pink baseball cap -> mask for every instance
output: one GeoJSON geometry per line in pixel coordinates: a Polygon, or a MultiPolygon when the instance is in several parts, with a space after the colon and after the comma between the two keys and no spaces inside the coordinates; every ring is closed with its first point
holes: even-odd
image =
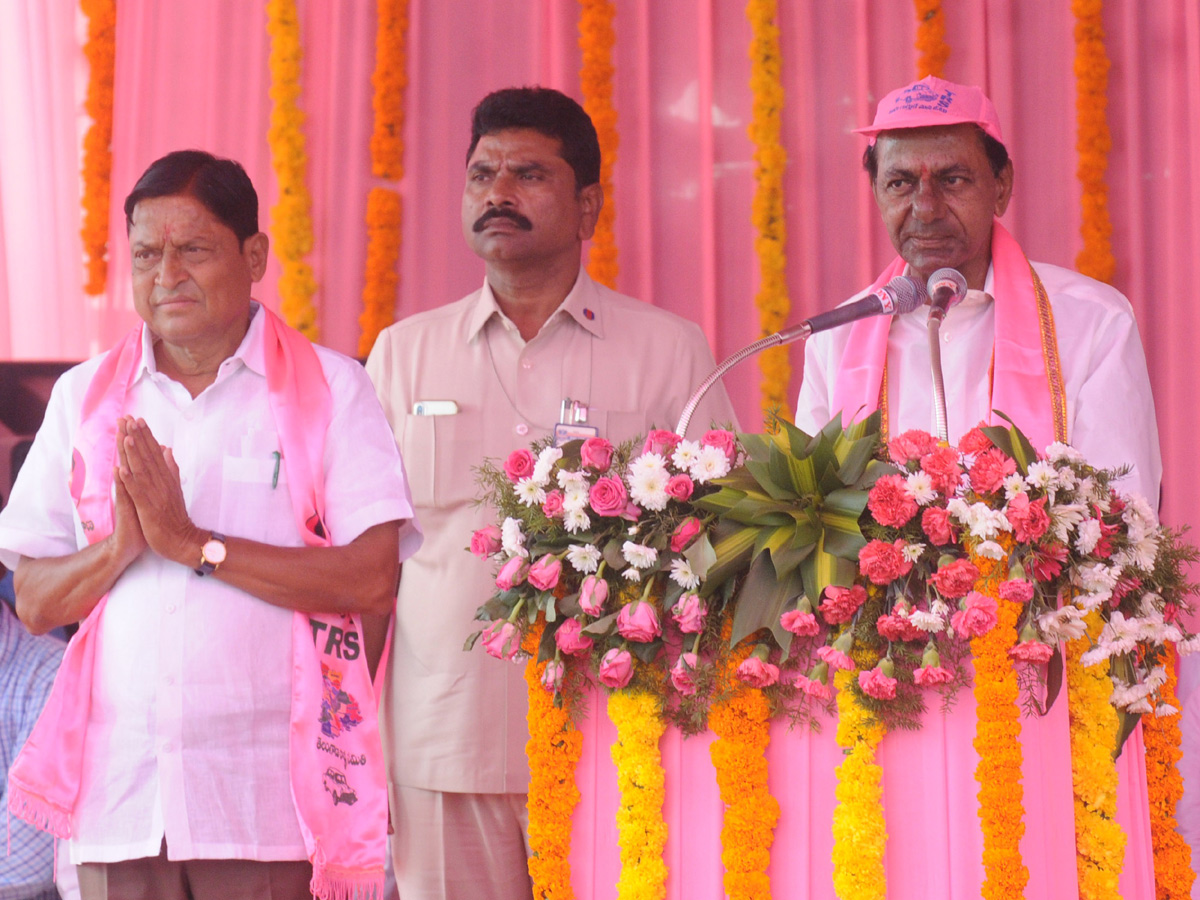
{"type": "Polygon", "coordinates": [[[972,123],[979,125],[984,131],[1003,145],[1004,141],[995,107],[979,87],[956,84],[933,76],[928,77],[888,93],[880,102],[872,125],[854,130],[867,136],[872,145],[881,131],[972,123]]]}

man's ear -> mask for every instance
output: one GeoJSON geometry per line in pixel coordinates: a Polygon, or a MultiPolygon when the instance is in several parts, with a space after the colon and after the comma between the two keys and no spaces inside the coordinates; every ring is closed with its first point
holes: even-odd
{"type": "Polygon", "coordinates": [[[581,242],[590,239],[593,235],[604,200],[603,190],[599,182],[598,182],[578,190],[577,199],[580,205],[581,215],[578,238],[581,242]]]}
{"type": "Polygon", "coordinates": [[[246,239],[243,245],[242,252],[244,257],[248,264],[253,282],[259,282],[264,276],[267,262],[269,247],[269,238],[266,233],[260,232],[246,239]]]}
{"type": "Polygon", "coordinates": [[[995,210],[995,216],[1000,218],[1004,214],[1011,199],[1014,182],[1014,169],[1011,159],[1005,165],[997,179],[998,192],[995,210]]]}

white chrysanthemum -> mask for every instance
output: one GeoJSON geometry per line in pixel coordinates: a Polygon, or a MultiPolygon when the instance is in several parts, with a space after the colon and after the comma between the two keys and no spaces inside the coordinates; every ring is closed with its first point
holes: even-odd
{"type": "Polygon", "coordinates": [[[1004,558],[1006,553],[1003,547],[994,541],[986,540],[979,543],[976,547],[976,554],[982,557],[997,560],[1004,558]]]}
{"type": "Polygon", "coordinates": [[[723,477],[730,472],[730,463],[723,449],[711,446],[702,446],[698,458],[688,471],[696,483],[704,484],[714,479],[723,477]]]}
{"type": "Polygon", "coordinates": [[[1082,637],[1086,632],[1086,624],[1083,620],[1085,611],[1074,605],[1068,605],[1058,610],[1047,612],[1038,617],[1037,621],[1039,629],[1047,636],[1053,639],[1073,640],[1082,637]]]}
{"type": "Polygon", "coordinates": [[[1058,487],[1063,490],[1070,490],[1076,487],[1078,479],[1077,473],[1073,469],[1068,466],[1058,467],[1056,479],[1058,487]]]}
{"type": "Polygon", "coordinates": [[[1154,667],[1146,678],[1145,683],[1152,692],[1165,684],[1167,680],[1167,674],[1165,669],[1162,665],[1154,667]]]}
{"type": "Polygon", "coordinates": [[[983,503],[976,503],[971,505],[967,511],[967,515],[963,523],[974,537],[984,541],[993,539],[1001,533],[1011,531],[1011,525],[1002,511],[992,509],[983,503]]]}
{"type": "Polygon", "coordinates": [[[701,579],[693,570],[689,562],[683,558],[676,558],[671,561],[670,572],[670,578],[686,590],[693,590],[700,585],[701,579]]]}
{"type": "Polygon", "coordinates": [[[586,512],[581,508],[576,508],[568,509],[564,507],[564,516],[563,518],[564,526],[568,533],[574,534],[586,530],[590,527],[590,519],[586,512]]]}
{"type": "Polygon", "coordinates": [[[1137,524],[1153,526],[1157,521],[1153,510],[1147,501],[1142,495],[1134,493],[1122,494],[1126,506],[1122,513],[1122,520],[1132,529],[1137,524]]]}
{"type": "Polygon", "coordinates": [[[1090,667],[1097,664],[1105,661],[1110,657],[1111,653],[1110,649],[1101,644],[1094,647],[1083,653],[1080,659],[1081,664],[1086,667],[1090,667]]]}
{"type": "Polygon", "coordinates": [[[944,619],[948,617],[950,613],[950,607],[946,602],[940,599],[934,599],[930,605],[930,613],[944,619]]]}
{"type": "Polygon", "coordinates": [[[1049,491],[1057,486],[1057,470],[1053,463],[1045,460],[1038,460],[1029,465],[1026,478],[1026,482],[1031,488],[1044,491],[1049,491]]]}
{"type": "Polygon", "coordinates": [[[906,478],[906,491],[919,506],[925,506],[937,499],[937,493],[933,487],[931,477],[923,471],[918,471],[909,474],[906,478]]]}
{"type": "Polygon", "coordinates": [[[946,628],[946,623],[943,618],[930,612],[922,610],[913,610],[909,616],[909,620],[913,626],[927,633],[939,633],[946,628]]]}
{"type": "Polygon", "coordinates": [[[642,578],[641,572],[637,568],[631,567],[621,572],[622,577],[631,582],[640,582],[642,578]]]}
{"type": "Polygon", "coordinates": [[[1083,463],[1084,459],[1081,453],[1074,448],[1067,444],[1055,441],[1046,448],[1046,456],[1049,461],[1056,464],[1067,463],[1083,463]]]}
{"type": "Polygon", "coordinates": [[[1073,602],[1081,609],[1089,612],[1098,608],[1109,601],[1111,598],[1111,591],[1103,591],[1094,593],[1080,593],[1076,595],[1073,602]]]}
{"type": "Polygon", "coordinates": [[[1076,571],[1075,583],[1083,590],[1089,592],[1111,592],[1118,582],[1120,575],[1120,569],[1101,562],[1095,562],[1080,566],[1076,571]]]}
{"type": "Polygon", "coordinates": [[[572,487],[564,491],[563,498],[563,511],[582,510],[586,510],[589,502],[589,495],[586,489],[580,490],[572,487]]]}
{"type": "Polygon", "coordinates": [[[573,471],[564,469],[560,469],[557,473],[556,478],[558,485],[565,490],[569,490],[573,487],[579,487],[586,492],[588,489],[588,481],[587,474],[582,471],[573,471]]]}
{"type": "Polygon", "coordinates": [[[699,441],[681,440],[676,446],[671,458],[676,469],[682,472],[690,472],[691,468],[699,459],[701,447],[699,441]]]}
{"type": "Polygon", "coordinates": [[[1131,544],[1128,549],[1132,555],[1132,562],[1136,567],[1148,572],[1153,570],[1158,553],[1159,545],[1157,535],[1146,537],[1131,544]]]}
{"type": "Polygon", "coordinates": [[[573,545],[567,549],[566,558],[570,565],[577,571],[584,574],[589,574],[597,571],[601,557],[601,553],[599,549],[591,545],[573,545]]]}
{"type": "Polygon", "coordinates": [[[514,492],[521,503],[526,506],[540,505],[545,502],[546,493],[543,487],[534,481],[532,477],[527,477],[519,480],[514,487],[514,492]]]}
{"type": "Polygon", "coordinates": [[[1027,488],[1024,477],[1018,473],[1014,473],[1005,477],[1002,484],[1006,500],[1011,500],[1019,494],[1023,494],[1027,493],[1027,488]]]}
{"type": "Polygon", "coordinates": [[[1147,697],[1143,698],[1126,707],[1127,711],[1132,714],[1150,714],[1154,711],[1147,697]]]}
{"type": "Polygon", "coordinates": [[[1057,540],[1063,543],[1069,543],[1072,531],[1087,517],[1088,509],[1084,504],[1064,504],[1050,505],[1049,511],[1051,522],[1051,530],[1057,540]]]}
{"type": "Polygon", "coordinates": [[[654,565],[658,557],[658,551],[651,547],[626,540],[622,546],[622,556],[632,566],[638,569],[645,569],[654,565]]]}
{"type": "Polygon", "coordinates": [[[1090,554],[1099,542],[1102,536],[1101,522],[1094,518],[1088,518],[1081,522],[1076,531],[1075,547],[1078,552],[1084,555],[1090,554]]]}
{"type": "Polygon", "coordinates": [[[1180,711],[1177,708],[1168,703],[1159,703],[1154,709],[1154,713],[1156,717],[1164,717],[1174,715],[1180,711]]]}
{"type": "Polygon", "coordinates": [[[520,520],[508,516],[501,525],[501,532],[502,550],[508,557],[517,556],[528,558],[529,554],[525,547],[525,537],[522,530],[520,520]]]}
{"type": "Polygon", "coordinates": [[[563,456],[563,452],[561,448],[551,445],[542,449],[535,464],[531,477],[534,482],[543,487],[550,483],[550,476],[554,466],[563,456]]]}
{"type": "Polygon", "coordinates": [[[1193,635],[1193,636],[1176,644],[1176,648],[1181,656],[1187,656],[1200,650],[1200,635],[1193,635]]]}
{"type": "Polygon", "coordinates": [[[665,509],[671,497],[665,490],[670,477],[665,458],[656,453],[649,453],[638,457],[631,465],[627,479],[630,489],[630,496],[633,501],[648,510],[657,511],[665,509]]]}
{"type": "Polygon", "coordinates": [[[1094,506],[1102,515],[1110,510],[1110,500],[1108,492],[1101,487],[1094,477],[1088,476],[1079,480],[1076,493],[1080,500],[1094,506]]]}
{"type": "Polygon", "coordinates": [[[925,549],[925,544],[919,542],[905,543],[905,545],[901,550],[902,556],[907,562],[916,563],[920,558],[925,549]]]}
{"type": "Polygon", "coordinates": [[[971,507],[966,501],[958,497],[949,500],[946,507],[950,516],[960,524],[966,524],[970,516],[971,507]]]}

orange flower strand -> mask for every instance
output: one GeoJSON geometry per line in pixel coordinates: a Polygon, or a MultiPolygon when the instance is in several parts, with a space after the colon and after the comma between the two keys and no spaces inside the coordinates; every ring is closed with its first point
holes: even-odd
{"type": "Polygon", "coordinates": [[[915,46],[918,54],[917,65],[917,75],[918,79],[928,76],[942,77],[945,65],[950,55],[950,49],[945,39],[946,35],[945,17],[940,0],[914,0],[917,22],[915,46]]]}
{"type": "Polygon", "coordinates": [[[542,686],[541,679],[546,663],[537,661],[538,649],[545,626],[544,618],[540,616],[524,637],[521,648],[531,656],[525,667],[529,704],[527,718],[530,736],[526,749],[530,770],[530,781],[527,803],[530,847],[529,872],[534,885],[533,896],[537,900],[574,900],[569,859],[572,831],[572,815],[580,797],[575,781],[575,770],[581,756],[583,738],[572,722],[566,703],[561,707],[555,705],[553,694],[542,686]]]}
{"type": "Polygon", "coordinates": [[[604,194],[604,203],[590,244],[588,271],[593,280],[615,289],[618,270],[618,252],[615,239],[615,199],[613,191],[613,175],[619,143],[616,111],[613,104],[613,81],[614,69],[612,54],[615,43],[614,17],[615,7],[611,0],[579,0],[581,9],[578,22],[579,44],[582,54],[580,78],[584,109],[590,116],[596,129],[601,153],[600,183],[604,194]]]}
{"type": "Polygon", "coordinates": [[[376,59],[372,76],[373,94],[373,128],[370,140],[372,172],[376,177],[399,181],[403,176],[403,133],[405,117],[404,94],[407,85],[406,38],[408,23],[408,0],[377,0],[376,59]]]}
{"type": "Polygon", "coordinates": [[[366,212],[367,236],[366,274],[363,294],[364,308],[359,320],[361,331],[358,348],[359,357],[367,357],[379,333],[393,322],[399,282],[397,267],[401,243],[402,201],[399,192],[388,188],[376,187],[369,192],[366,212]]]}
{"type": "Polygon", "coordinates": [[[107,250],[111,185],[116,16],[114,0],[81,0],[80,7],[88,22],[87,38],[82,51],[89,62],[89,77],[84,108],[91,121],[84,136],[81,178],[83,183],[81,238],[85,257],[85,293],[97,296],[105,291],[107,275],[107,250]]]}
{"type": "Polygon", "coordinates": [[[1075,59],[1077,124],[1078,179],[1081,185],[1081,231],[1083,246],[1076,258],[1076,267],[1081,273],[1105,282],[1111,282],[1115,273],[1116,263],[1111,244],[1112,226],[1108,205],[1108,189],[1105,179],[1111,142],[1106,112],[1109,61],[1105,47],[1101,0],[1073,0],[1072,9],[1076,18],[1074,33],[1076,49],[1075,59]]]}
{"type": "MultiPolygon", "coordinates": [[[[974,746],[980,758],[975,772],[979,786],[979,813],[984,841],[983,860],[985,876],[981,895],[988,900],[1015,900],[1022,897],[1029,874],[1020,853],[1020,841],[1025,831],[1022,782],[1022,753],[1020,741],[1019,694],[1016,672],[1007,651],[1016,643],[1021,604],[1000,598],[999,585],[1008,575],[1007,555],[998,561],[971,553],[970,560],[982,573],[974,589],[997,602],[997,624],[985,634],[971,640],[974,669],[974,694],[977,706],[977,722],[974,746]]],[[[1008,553],[1013,548],[1011,535],[1002,535],[999,541],[1008,553]]]]}
{"type": "MultiPolygon", "coordinates": [[[[1144,716],[1142,720],[1146,757],[1146,766],[1157,900],[1188,900],[1196,874],[1191,865],[1190,849],[1179,833],[1176,817],[1177,806],[1183,795],[1183,781],[1177,765],[1182,757],[1181,744],[1180,715],[1176,713],[1164,716],[1144,716]]],[[[1179,709],[1176,693],[1177,680],[1173,648],[1167,654],[1164,663],[1168,679],[1161,689],[1159,702],[1179,709]]]]}

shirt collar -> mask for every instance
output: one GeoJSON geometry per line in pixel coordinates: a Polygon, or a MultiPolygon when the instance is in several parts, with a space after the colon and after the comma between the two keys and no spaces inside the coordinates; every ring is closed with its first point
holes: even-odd
{"type": "MultiPolygon", "coordinates": [[[[604,334],[602,314],[603,310],[599,288],[582,267],[569,293],[543,326],[543,331],[558,318],[568,317],[594,336],[602,339],[604,334]]],[[[486,279],[467,326],[467,340],[472,341],[494,316],[508,330],[515,331],[516,327],[500,308],[486,279]]]]}
{"type": "MultiPolygon", "coordinates": [[[[257,315],[261,304],[251,299],[251,317],[249,326],[237,350],[222,364],[222,369],[232,360],[237,360],[256,373],[265,377],[265,360],[262,337],[264,316],[257,315]]],[[[153,336],[149,329],[143,324],[141,331],[142,347],[141,364],[135,381],[146,375],[151,375],[157,373],[156,359],[153,350],[153,336]]]]}

